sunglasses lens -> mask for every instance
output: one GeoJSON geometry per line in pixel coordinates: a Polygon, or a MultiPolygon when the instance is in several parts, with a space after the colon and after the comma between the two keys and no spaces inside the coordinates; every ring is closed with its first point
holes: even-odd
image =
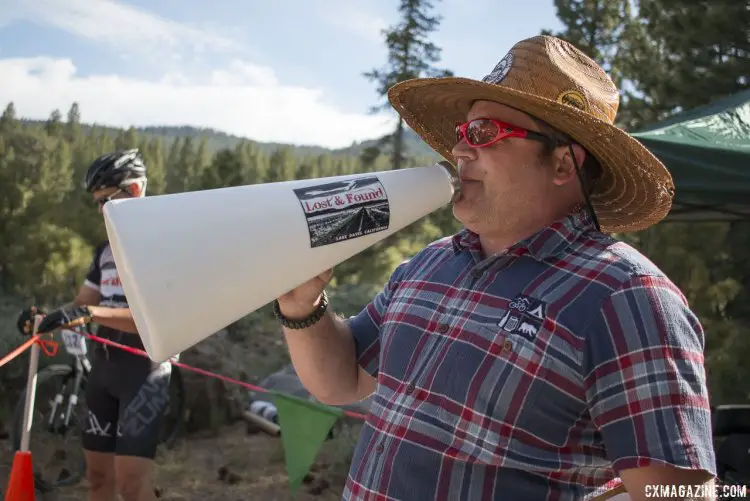
{"type": "Polygon", "coordinates": [[[474,146],[480,146],[491,142],[498,136],[498,128],[496,124],[491,121],[483,119],[479,119],[470,122],[466,130],[467,142],[474,146]]]}

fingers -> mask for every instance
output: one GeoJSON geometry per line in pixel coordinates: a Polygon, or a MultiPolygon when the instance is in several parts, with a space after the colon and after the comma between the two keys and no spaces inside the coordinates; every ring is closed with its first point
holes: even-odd
{"type": "Polygon", "coordinates": [[[334,272],[333,268],[330,268],[319,275],[318,278],[325,283],[327,283],[333,278],[333,274],[334,272]]]}

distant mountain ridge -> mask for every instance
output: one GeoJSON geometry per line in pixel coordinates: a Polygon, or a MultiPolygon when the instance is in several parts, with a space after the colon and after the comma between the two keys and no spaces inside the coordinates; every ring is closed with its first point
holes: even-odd
{"type": "MultiPolygon", "coordinates": [[[[333,149],[320,146],[300,145],[258,141],[251,138],[243,137],[231,134],[211,128],[206,128],[184,125],[186,126],[145,126],[133,127],[139,136],[161,137],[167,147],[177,138],[191,137],[195,139],[207,137],[207,147],[212,153],[225,148],[233,148],[243,141],[252,141],[262,150],[270,153],[282,147],[291,147],[296,155],[303,156],[308,155],[331,154],[335,156],[342,155],[360,155],[366,148],[376,145],[378,138],[355,143],[345,148],[333,149]]],[[[406,156],[430,156],[438,158],[437,153],[433,150],[412,130],[406,127],[404,142],[407,149],[406,156]]],[[[80,123],[82,131],[87,134],[93,128],[104,130],[113,135],[117,135],[128,129],[80,123]]],[[[20,119],[22,122],[31,125],[44,125],[47,121],[39,120],[20,119]]]]}

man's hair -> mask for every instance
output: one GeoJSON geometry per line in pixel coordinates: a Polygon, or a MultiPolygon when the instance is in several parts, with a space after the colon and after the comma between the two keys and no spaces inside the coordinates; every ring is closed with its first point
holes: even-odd
{"type": "MultiPolygon", "coordinates": [[[[546,122],[532,116],[532,118],[539,128],[542,133],[550,137],[551,141],[543,142],[543,148],[541,154],[542,158],[549,158],[557,147],[562,145],[579,144],[568,135],[560,131],[546,122]]],[[[578,166],[580,169],[580,173],[587,196],[595,191],[596,186],[602,175],[603,171],[600,162],[589,151],[584,149],[586,153],[583,164],[578,166]]]]}

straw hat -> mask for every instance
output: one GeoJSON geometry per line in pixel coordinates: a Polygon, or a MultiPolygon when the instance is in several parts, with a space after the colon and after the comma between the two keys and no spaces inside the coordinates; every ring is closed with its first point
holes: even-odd
{"type": "Polygon", "coordinates": [[[674,186],[670,173],[660,161],[638,141],[613,124],[619,105],[619,90],[599,65],[571,44],[552,36],[537,36],[517,42],[483,81],[457,77],[412,79],[395,85],[388,91],[389,101],[406,123],[443,157],[455,164],[451,151],[455,143],[455,123],[464,121],[473,102],[477,100],[490,100],[518,109],[546,122],[571,137],[599,160],[603,169],[603,176],[590,198],[603,232],[625,232],[642,230],[662,220],[670,210],[674,193],[674,186]]]}

